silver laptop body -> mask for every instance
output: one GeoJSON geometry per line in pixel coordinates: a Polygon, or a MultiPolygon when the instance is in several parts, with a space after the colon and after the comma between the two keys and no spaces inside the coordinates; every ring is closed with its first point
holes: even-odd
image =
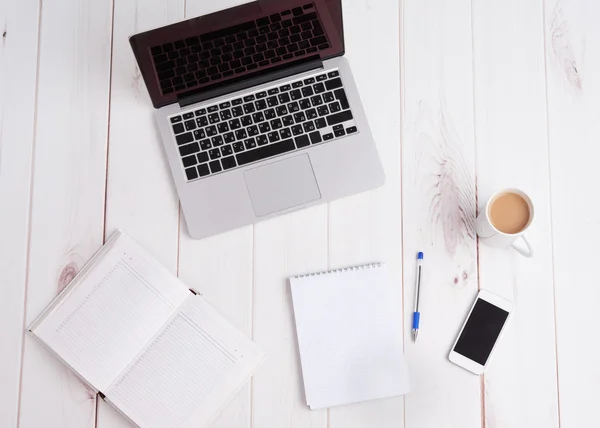
{"type": "MultiPolygon", "coordinates": [[[[157,109],[156,116],[161,135],[190,235],[197,239],[209,236],[300,209],[378,187],[384,183],[384,173],[360,98],[347,61],[342,56],[321,62],[319,67],[302,73],[183,107],[176,103],[157,109]],[[343,102],[337,99],[314,106],[278,116],[265,122],[290,116],[295,119],[292,125],[290,118],[277,129],[261,127],[258,134],[250,135],[248,129],[254,122],[224,132],[224,125],[212,136],[206,135],[207,128],[259,112],[257,94],[272,93],[261,98],[265,101],[273,96],[280,97],[289,84],[286,93],[333,80],[329,75],[341,79],[347,100],[343,102]],[[307,122],[315,123],[321,116],[308,120],[305,111],[334,103],[341,104],[341,110],[328,115],[335,118],[333,122],[352,117],[340,123],[331,124],[324,113],[325,127],[292,128],[307,122]],[[246,111],[236,117],[220,112],[253,103],[254,112],[246,111]],[[232,142],[220,141],[228,132],[238,136],[241,129],[245,129],[246,138],[232,142]],[[177,135],[193,133],[195,141],[178,140],[177,135]],[[208,121],[199,119],[219,112],[219,122],[208,121]],[[188,130],[186,124],[190,119],[196,123],[196,128],[188,130]],[[178,134],[173,130],[178,123],[186,129],[178,134]],[[265,159],[256,159],[266,154],[273,154],[265,159]],[[293,115],[303,112],[305,117],[301,122],[302,117],[293,115]],[[244,98],[251,99],[254,94],[254,101],[244,102],[244,98]],[[234,147],[224,152],[224,146],[234,147]],[[256,141],[262,134],[261,145],[256,141]],[[207,166],[201,167],[201,159],[207,166]]],[[[327,85],[325,91],[311,96],[330,94],[329,101],[338,88],[329,91],[327,85]]],[[[291,99],[288,103],[278,103],[279,107],[295,102],[291,99]]],[[[264,111],[272,108],[268,104],[264,111]]]]}

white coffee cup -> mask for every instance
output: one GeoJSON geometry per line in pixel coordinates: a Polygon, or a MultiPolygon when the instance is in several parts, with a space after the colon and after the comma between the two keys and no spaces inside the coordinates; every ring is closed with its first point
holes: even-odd
{"type": "Polygon", "coordinates": [[[481,242],[496,248],[507,248],[512,247],[520,254],[526,257],[532,257],[533,252],[532,248],[524,234],[532,223],[534,218],[534,209],[532,201],[527,194],[520,190],[510,188],[499,190],[493,194],[478,214],[476,222],[476,231],[481,242]],[[525,226],[515,233],[506,233],[495,227],[491,220],[490,213],[491,205],[501,196],[506,194],[514,194],[519,196],[528,204],[529,210],[529,218],[525,226]],[[519,238],[525,243],[526,248],[515,245],[519,238]]]}

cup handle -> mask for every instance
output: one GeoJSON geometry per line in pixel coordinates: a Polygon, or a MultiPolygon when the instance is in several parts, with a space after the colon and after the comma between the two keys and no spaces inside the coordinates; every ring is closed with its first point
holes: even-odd
{"type": "Polygon", "coordinates": [[[533,254],[532,248],[528,241],[524,235],[519,236],[525,243],[527,247],[526,249],[515,245],[516,239],[511,245],[511,247],[524,257],[531,258],[533,254]]]}

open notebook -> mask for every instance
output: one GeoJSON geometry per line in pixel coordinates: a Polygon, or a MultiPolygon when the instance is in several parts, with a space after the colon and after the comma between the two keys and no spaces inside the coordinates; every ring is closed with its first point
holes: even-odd
{"type": "Polygon", "coordinates": [[[405,394],[409,392],[409,379],[403,353],[402,336],[401,301],[394,302],[387,266],[383,264],[368,265],[290,278],[300,355],[307,403],[311,409],[328,407],[405,394]]]}
{"type": "Polygon", "coordinates": [[[31,332],[104,399],[141,428],[205,427],[245,383],[265,358],[257,346],[216,312],[202,297],[189,289],[126,235],[117,231],[68,286],[46,309],[30,327],[31,332]]]}

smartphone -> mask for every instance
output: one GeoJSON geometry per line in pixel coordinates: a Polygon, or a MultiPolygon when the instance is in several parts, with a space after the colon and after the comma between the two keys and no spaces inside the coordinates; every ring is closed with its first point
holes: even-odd
{"type": "Polygon", "coordinates": [[[482,374],[490,360],[492,353],[509,317],[513,307],[512,302],[486,290],[481,290],[478,295],[456,340],[449,355],[449,360],[454,363],[476,374],[482,374]]]}

